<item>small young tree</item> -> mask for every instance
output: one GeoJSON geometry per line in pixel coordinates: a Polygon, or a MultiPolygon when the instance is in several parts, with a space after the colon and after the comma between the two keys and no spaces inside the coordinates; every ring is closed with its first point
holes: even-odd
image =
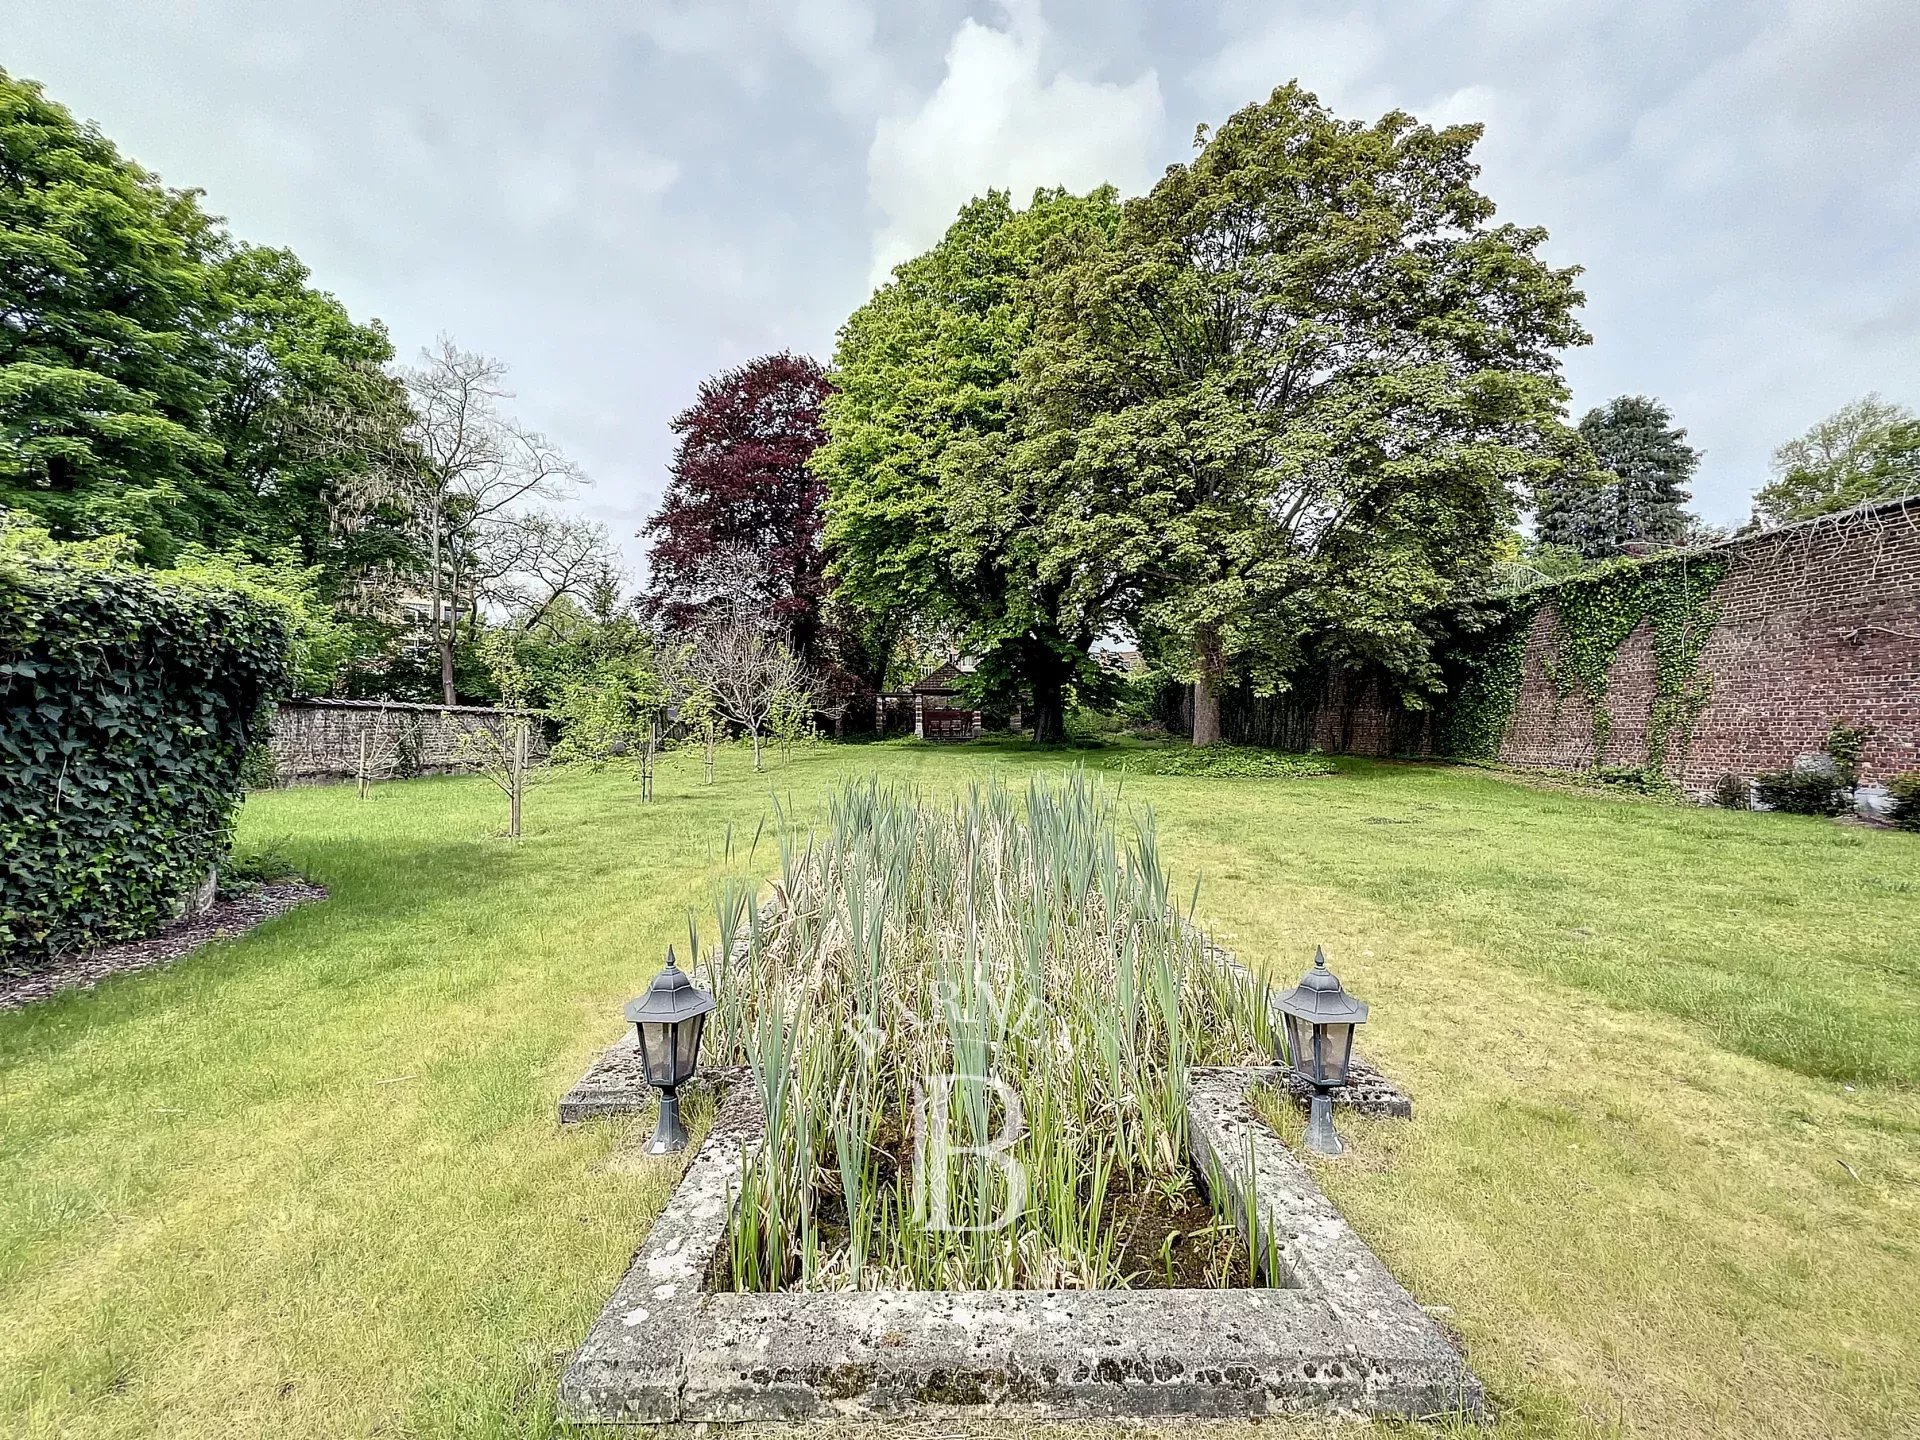
{"type": "Polygon", "coordinates": [[[710,691],[696,685],[683,691],[679,704],[679,719],[692,739],[702,750],[705,785],[713,784],[717,747],[725,732],[725,721],[710,691]]]}
{"type": "Polygon", "coordinates": [[[376,710],[366,712],[357,739],[357,763],[356,774],[359,798],[365,800],[369,798],[372,785],[376,779],[392,778],[397,768],[400,756],[401,727],[392,711],[383,705],[376,710]]]}
{"type": "Polygon", "coordinates": [[[566,684],[556,707],[562,733],[553,757],[558,760],[599,765],[620,756],[633,759],[643,802],[651,802],[662,721],[670,698],[667,686],[656,668],[640,655],[630,655],[603,661],[587,674],[566,684]]]}
{"type": "Polygon", "coordinates": [[[784,764],[791,764],[795,747],[813,741],[816,737],[815,719],[816,697],[811,688],[803,686],[785,690],[775,697],[768,726],[769,737],[780,747],[784,764]]]}
{"type": "Polygon", "coordinates": [[[511,632],[493,631],[482,640],[482,651],[500,694],[500,708],[491,716],[464,717],[457,750],[461,760],[497,784],[509,801],[508,839],[517,841],[521,834],[524,794],[548,773],[535,741],[536,716],[528,707],[530,684],[511,632]]]}
{"type": "Polygon", "coordinates": [[[782,695],[808,687],[805,668],[772,623],[761,616],[735,613],[701,627],[686,650],[685,664],[695,689],[708,695],[721,718],[745,731],[752,743],[754,771],[763,770],[763,746],[782,695]]]}

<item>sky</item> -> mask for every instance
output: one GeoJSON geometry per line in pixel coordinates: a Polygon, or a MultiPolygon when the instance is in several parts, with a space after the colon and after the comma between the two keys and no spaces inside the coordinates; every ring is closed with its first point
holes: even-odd
{"type": "Polygon", "coordinates": [[[1869,390],[1920,407],[1920,3],[1915,0],[1427,0],[1423,3],[1181,0],[298,0],[0,0],[0,67],[35,80],[171,185],[198,187],[243,240],[291,247],[357,317],[384,320],[404,358],[443,334],[508,364],[516,414],[543,429],[594,478],[580,505],[609,528],[638,579],[645,546],[634,537],[664,487],[672,418],[712,372],[783,346],[829,358],[837,326],[894,264],[935,241],[964,200],[987,189],[1113,183],[1133,195],[1190,155],[1194,131],[1296,78],[1342,116],[1370,120],[1396,107],[1432,123],[1484,122],[1482,185],[1505,219],[1549,229],[1548,259],[1582,266],[1590,344],[1566,356],[1576,415],[1622,392],[1660,397],[1705,453],[1694,508],[1717,524],[1742,519],[1775,445],[1869,390]]]}

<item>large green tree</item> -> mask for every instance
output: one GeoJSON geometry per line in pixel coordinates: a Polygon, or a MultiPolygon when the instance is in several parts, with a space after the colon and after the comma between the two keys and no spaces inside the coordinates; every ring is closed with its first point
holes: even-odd
{"type": "Polygon", "coordinates": [[[399,404],[400,389],[380,373],[392,350],[380,326],[356,324],[335,299],[310,288],[306,271],[289,252],[241,246],[187,191],[169,189],[30,83],[0,72],[0,505],[30,514],[60,536],[129,535],[148,563],[164,563],[188,545],[241,549],[263,559],[295,544],[308,564],[345,563],[330,521],[329,473],[324,462],[302,459],[294,440],[302,413],[399,404]]]}
{"type": "Polygon", "coordinates": [[[1543,544],[1565,547],[1590,560],[1620,555],[1633,545],[1671,546],[1682,542],[1696,523],[1685,507],[1692,496],[1686,487],[1698,465],[1701,454],[1686,442],[1686,431],[1675,425],[1669,408],[1649,396],[1622,396],[1588,412],[1579,423],[1579,432],[1603,473],[1595,481],[1577,469],[1542,486],[1538,497],[1537,534],[1543,544]]]}
{"type": "Polygon", "coordinates": [[[1494,205],[1475,188],[1477,125],[1434,130],[1396,112],[1371,125],[1342,121],[1291,84],[1236,114],[1143,197],[1128,202],[1111,236],[1084,227],[1053,253],[1019,387],[1027,418],[1016,484],[1072,500],[1052,505],[1039,532],[1050,568],[1089,588],[1067,602],[1096,607],[1102,594],[1131,599],[1134,624],[1194,682],[1194,739],[1217,740],[1219,693],[1233,679],[1278,689],[1307,655],[1376,665],[1414,689],[1435,683],[1429,616],[1487,570],[1529,490],[1582,450],[1566,425],[1557,351],[1586,339],[1575,319],[1575,270],[1551,268],[1537,256],[1545,231],[1493,223],[1494,205]]]}
{"type": "Polygon", "coordinates": [[[1754,514],[1766,523],[1779,524],[1845,510],[1871,502],[1920,493],[1920,420],[1911,409],[1871,394],[1844,406],[1774,452],[1772,481],[1755,494],[1754,514]]]}
{"type": "Polygon", "coordinates": [[[206,426],[211,386],[207,335],[213,316],[208,264],[220,237],[191,194],[169,190],[123,158],[95,128],[80,125],[36,86],[0,72],[0,503],[40,516],[58,534],[86,535],[119,531],[134,536],[150,555],[170,552],[174,538],[210,540],[225,509],[216,484],[222,453],[206,426]]]}
{"type": "Polygon", "coordinates": [[[386,369],[394,354],[384,325],[356,322],[334,296],[311,287],[308,269],[289,250],[228,244],[209,270],[217,318],[210,332],[211,391],[207,430],[223,449],[223,480],[232,497],[233,542],[262,555],[293,544],[309,564],[322,566],[334,584],[375,564],[405,562],[408,552],[398,527],[357,509],[343,525],[343,495],[354,478],[328,446],[316,443],[315,431],[344,415],[385,416],[387,426],[404,424],[408,406],[404,384],[386,369]]]}
{"type": "Polygon", "coordinates": [[[1037,739],[1062,738],[1066,692],[1114,610],[1101,582],[1076,573],[1089,556],[1053,544],[1049,528],[1063,499],[1052,475],[1013,463],[1024,425],[1015,379],[1032,332],[1035,280],[1054,246],[1073,233],[1109,234],[1118,216],[1113,192],[1105,188],[1085,197],[1043,189],[1021,210],[1001,191],[969,202],[936,247],[897,268],[892,279],[848,320],[839,335],[825,417],[829,439],[812,462],[828,486],[826,543],[842,600],[878,616],[909,617],[956,635],[1004,685],[1031,686],[1037,739]]]}

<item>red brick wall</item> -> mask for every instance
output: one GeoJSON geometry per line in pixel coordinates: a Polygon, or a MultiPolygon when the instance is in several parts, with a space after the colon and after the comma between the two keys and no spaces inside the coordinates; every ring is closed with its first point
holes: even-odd
{"type": "MultiPolygon", "coordinates": [[[[1869,512],[1811,522],[1729,543],[1716,551],[1732,562],[1715,595],[1721,615],[1699,661],[1714,687],[1686,745],[1677,737],[1668,755],[1668,775],[1693,792],[1709,791],[1723,773],[1748,777],[1821,751],[1829,725],[1836,719],[1873,727],[1862,765],[1862,779],[1871,784],[1920,767],[1920,498],[1869,512]]],[[[1555,615],[1550,601],[1539,611],[1528,639],[1521,694],[1501,747],[1500,760],[1520,766],[1575,768],[1595,763],[1592,710],[1580,698],[1556,698],[1545,667],[1554,650],[1555,615]]],[[[1612,724],[1603,764],[1644,764],[1654,687],[1651,635],[1643,623],[1621,646],[1610,671],[1607,698],[1612,724]]],[[[1369,691],[1356,702],[1338,678],[1323,698],[1313,733],[1324,748],[1362,754],[1388,754],[1394,731],[1391,707],[1369,691]]]]}

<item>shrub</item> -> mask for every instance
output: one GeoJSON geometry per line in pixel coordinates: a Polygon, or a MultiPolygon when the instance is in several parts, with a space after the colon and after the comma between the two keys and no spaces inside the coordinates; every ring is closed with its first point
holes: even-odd
{"type": "Polygon", "coordinates": [[[289,616],[271,600],[67,553],[0,548],[0,852],[0,955],[28,961],[106,941],[143,935],[171,916],[228,848],[246,752],[256,735],[265,700],[288,682],[289,616]]]}
{"type": "Polygon", "coordinates": [[[1822,816],[1837,816],[1852,809],[1850,794],[1839,778],[1831,772],[1788,770],[1757,775],[1754,782],[1754,796],[1764,808],[1785,813],[1822,816]]]}
{"type": "Polygon", "coordinates": [[[1750,782],[1743,777],[1729,773],[1721,775],[1714,788],[1713,795],[1714,803],[1723,808],[1742,810],[1751,810],[1751,795],[1750,782]]]}
{"type": "Polygon", "coordinates": [[[261,885],[299,876],[300,871],[279,840],[261,846],[233,853],[220,870],[220,895],[225,898],[247,894],[261,885]]]}
{"type": "Polygon", "coordinates": [[[1589,779],[1605,787],[1652,795],[1671,793],[1673,784],[1659,771],[1646,766],[1620,765],[1599,765],[1587,773],[1589,779]]]}
{"type": "Polygon", "coordinates": [[[1920,772],[1910,772],[1895,777],[1888,783],[1892,804],[1888,817],[1892,824],[1903,830],[1920,831],[1920,772]]]}
{"type": "Polygon", "coordinates": [[[1833,762],[1841,785],[1850,791],[1857,786],[1866,743],[1876,732],[1873,726],[1857,726],[1843,720],[1837,719],[1831,722],[1825,744],[1825,753],[1833,762]]]}
{"type": "MultiPolygon", "coordinates": [[[[1248,746],[1213,745],[1209,746],[1170,748],[1148,756],[1140,767],[1155,775],[1224,778],[1300,778],[1336,774],[1336,766],[1319,755],[1295,755],[1248,746]]],[[[1130,759],[1126,768],[1136,768],[1130,759]]]]}

